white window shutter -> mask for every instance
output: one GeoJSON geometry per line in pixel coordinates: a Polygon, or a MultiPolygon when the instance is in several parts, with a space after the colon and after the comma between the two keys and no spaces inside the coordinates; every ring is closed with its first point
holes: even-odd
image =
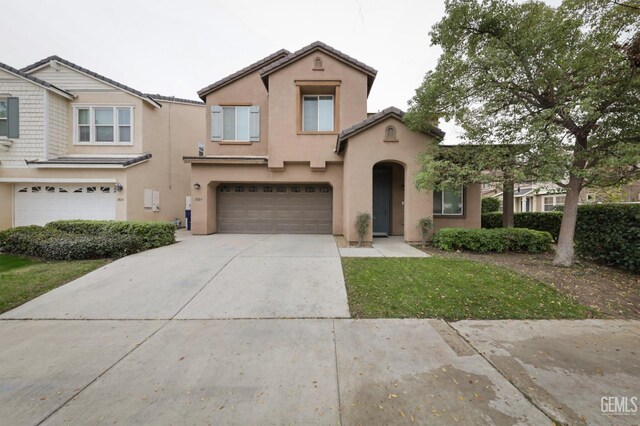
{"type": "Polygon", "coordinates": [[[218,105],[211,106],[211,141],[222,141],[223,122],[222,111],[222,107],[218,105]]]}
{"type": "Polygon", "coordinates": [[[250,141],[255,142],[259,141],[260,137],[260,106],[250,106],[250,141]]]}

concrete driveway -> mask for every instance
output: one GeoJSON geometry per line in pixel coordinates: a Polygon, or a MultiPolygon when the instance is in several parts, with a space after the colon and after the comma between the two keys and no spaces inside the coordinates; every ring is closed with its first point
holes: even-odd
{"type": "Polygon", "coordinates": [[[211,236],[191,237],[173,245],[120,259],[71,283],[56,289],[5,314],[0,318],[23,319],[172,319],[305,318],[327,318],[350,317],[339,254],[332,235],[242,235],[218,234],[211,236]]]}

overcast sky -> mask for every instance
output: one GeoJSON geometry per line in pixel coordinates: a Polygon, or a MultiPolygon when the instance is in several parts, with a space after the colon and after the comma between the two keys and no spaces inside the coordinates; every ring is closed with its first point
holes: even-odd
{"type": "MultiPolygon", "coordinates": [[[[0,62],[19,68],[54,54],[141,91],[197,99],[197,90],[282,48],[294,51],[318,39],[377,69],[378,74],[368,101],[368,110],[373,113],[392,105],[404,110],[426,72],[434,67],[440,53],[439,47],[430,47],[428,31],[444,14],[444,1],[424,0],[328,0],[309,2],[302,0],[275,0],[267,1],[245,0],[111,0],[107,2],[80,0],[46,1],[19,0],[3,3],[3,32],[12,36],[2,45],[0,62]]],[[[453,137],[452,126],[441,123],[441,127],[453,137]]]]}

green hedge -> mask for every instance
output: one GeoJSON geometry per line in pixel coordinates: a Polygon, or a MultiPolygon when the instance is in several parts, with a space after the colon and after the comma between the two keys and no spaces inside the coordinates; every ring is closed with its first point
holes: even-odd
{"type": "Polygon", "coordinates": [[[444,228],[435,233],[433,237],[433,243],[435,247],[449,251],[460,250],[464,250],[476,252],[504,252],[508,251],[536,253],[550,251],[552,242],[552,236],[547,232],[518,228],[502,229],[474,229],[452,228],[444,228]]]}
{"type": "Polygon", "coordinates": [[[582,257],[632,271],[640,271],[640,204],[600,204],[598,205],[585,205],[579,206],[575,237],[576,251],[582,257]]]}
{"type": "Polygon", "coordinates": [[[498,198],[490,197],[483,197],[481,201],[481,212],[483,213],[487,213],[496,212],[500,211],[500,202],[498,198]]]}
{"type": "MultiPolygon", "coordinates": [[[[549,232],[556,242],[559,235],[563,212],[536,212],[514,213],[514,228],[523,228],[549,232]]],[[[492,213],[486,213],[482,214],[481,223],[482,228],[491,229],[502,228],[502,212],[496,212],[492,213]]]]}
{"type": "Polygon", "coordinates": [[[89,235],[122,235],[135,236],[141,239],[142,243],[142,248],[145,250],[159,247],[175,243],[175,226],[173,223],[161,222],[117,221],[64,220],[49,223],[44,227],[46,228],[74,234],[89,235]]]}
{"type": "Polygon", "coordinates": [[[87,235],[68,233],[51,228],[35,226],[13,228],[0,232],[0,252],[37,257],[49,260],[73,260],[111,258],[123,257],[143,250],[143,241],[140,237],[128,235],[109,236],[105,234],[87,235]]]}

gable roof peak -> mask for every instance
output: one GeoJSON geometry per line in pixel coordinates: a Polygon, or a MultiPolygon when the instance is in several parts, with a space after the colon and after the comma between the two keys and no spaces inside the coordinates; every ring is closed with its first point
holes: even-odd
{"type": "Polygon", "coordinates": [[[290,55],[289,51],[285,49],[281,49],[243,68],[205,87],[197,92],[198,96],[204,101],[207,95],[235,81],[240,79],[253,72],[259,70],[273,62],[290,55]]]}
{"type": "Polygon", "coordinates": [[[367,75],[367,92],[370,91],[377,74],[377,70],[334,48],[320,41],[316,41],[308,45],[285,57],[266,66],[259,71],[266,88],[268,88],[268,76],[282,68],[316,51],[320,50],[329,55],[360,71],[367,75]]]}
{"type": "Polygon", "coordinates": [[[30,81],[35,84],[46,89],[57,93],[69,99],[74,99],[75,95],[46,81],[40,79],[30,75],[20,70],[3,63],[0,63],[0,69],[26,80],[30,81]]]}
{"type": "Polygon", "coordinates": [[[142,92],[97,73],[64,59],[57,55],[51,55],[19,70],[24,73],[29,74],[49,64],[53,61],[57,62],[67,67],[114,87],[129,93],[150,103],[156,107],[161,108],[161,104],[142,92]]]}

